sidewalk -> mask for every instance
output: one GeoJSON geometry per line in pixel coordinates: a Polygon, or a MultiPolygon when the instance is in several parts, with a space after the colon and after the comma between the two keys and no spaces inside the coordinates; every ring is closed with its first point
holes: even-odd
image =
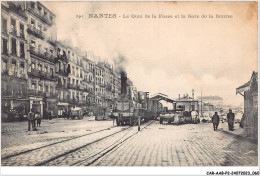
{"type": "Polygon", "coordinates": [[[224,148],[227,152],[231,152],[230,153],[229,157],[226,157],[225,165],[230,165],[230,163],[234,162],[235,156],[239,156],[240,160],[244,160],[244,162],[248,163],[249,167],[251,165],[257,165],[258,159],[258,144],[254,142],[251,138],[246,137],[246,136],[245,132],[243,128],[239,127],[239,124],[234,124],[234,129],[233,131],[229,131],[228,128],[228,123],[226,122],[224,123],[220,123],[219,127],[219,131],[223,133],[228,136],[233,137],[233,141],[227,146],[224,148]]]}

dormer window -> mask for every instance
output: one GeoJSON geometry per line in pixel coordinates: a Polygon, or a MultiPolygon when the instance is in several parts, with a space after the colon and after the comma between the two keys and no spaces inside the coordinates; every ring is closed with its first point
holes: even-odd
{"type": "Polygon", "coordinates": [[[33,2],[31,2],[31,8],[35,8],[35,3],[33,2]]]}
{"type": "Polygon", "coordinates": [[[42,8],[39,6],[38,5],[38,9],[41,13],[42,8]]]}

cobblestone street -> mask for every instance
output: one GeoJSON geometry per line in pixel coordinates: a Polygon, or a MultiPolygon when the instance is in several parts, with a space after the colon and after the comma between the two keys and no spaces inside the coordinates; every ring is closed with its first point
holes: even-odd
{"type": "Polygon", "coordinates": [[[7,166],[11,165],[16,166],[42,165],[55,166],[68,166],[72,165],[81,166],[181,166],[257,166],[257,145],[244,136],[244,130],[236,124],[234,131],[227,131],[227,123],[220,123],[218,131],[214,131],[211,123],[189,124],[177,125],[161,124],[157,121],[151,121],[141,126],[141,131],[137,133],[137,125],[132,128],[126,126],[114,127],[112,121],[95,121],[92,117],[81,121],[71,121],[60,119],[54,119],[51,123],[46,121],[38,131],[26,132],[26,126],[22,127],[20,123],[12,124],[12,129],[8,130],[11,124],[2,124],[2,165],[7,166]],[[12,142],[8,144],[4,144],[7,139],[12,142]],[[21,140],[17,140],[20,136],[24,136],[21,140]],[[47,131],[47,133],[42,132],[47,131]]]}

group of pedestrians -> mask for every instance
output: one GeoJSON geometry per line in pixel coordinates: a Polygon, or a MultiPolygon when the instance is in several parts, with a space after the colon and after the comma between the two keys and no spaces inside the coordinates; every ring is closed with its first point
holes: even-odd
{"type": "Polygon", "coordinates": [[[39,112],[35,112],[35,114],[32,110],[32,108],[28,114],[28,131],[32,130],[31,129],[31,126],[33,131],[37,131],[37,128],[35,127],[39,127],[41,126],[41,122],[42,118],[39,112]]]}
{"type": "MultiPolygon", "coordinates": [[[[227,118],[229,131],[233,131],[234,127],[234,120],[235,116],[233,112],[232,113],[232,109],[229,109],[229,113],[227,114],[227,118]]],[[[214,131],[218,131],[217,130],[219,123],[220,119],[217,112],[216,111],[212,118],[212,120],[214,131]]]]}

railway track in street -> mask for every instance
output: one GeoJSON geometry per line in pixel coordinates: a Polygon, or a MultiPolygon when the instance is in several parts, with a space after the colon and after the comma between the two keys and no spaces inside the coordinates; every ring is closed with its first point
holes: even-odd
{"type": "MultiPolygon", "coordinates": [[[[47,165],[51,162],[84,148],[95,144],[103,140],[130,129],[134,127],[133,126],[120,128],[113,127],[104,129],[90,133],[78,136],[72,138],[57,142],[53,143],[47,145],[17,153],[3,157],[1,162],[3,166],[40,166],[47,165]],[[88,138],[85,137],[88,136],[88,138]]],[[[96,157],[100,158],[101,156],[97,154],[97,155],[91,157],[91,158],[96,157]]],[[[73,163],[72,165],[81,164],[77,160],[77,163],[73,163]]],[[[86,161],[85,157],[82,161],[86,161]]],[[[130,138],[123,139],[124,141],[130,138]]],[[[137,132],[133,135],[130,137],[134,136],[137,132]]],[[[105,153],[108,153],[107,149],[105,153]]],[[[102,156],[104,153],[102,150],[102,156]]],[[[116,144],[116,146],[118,145],[120,144],[116,144]]]]}
{"type": "Polygon", "coordinates": [[[89,133],[82,135],[77,136],[75,137],[71,137],[71,138],[56,142],[49,144],[39,147],[38,147],[31,149],[16,153],[9,155],[6,156],[1,158],[1,160],[3,160],[13,157],[24,154],[40,149],[48,147],[54,145],[68,141],[76,139],[82,137],[86,136],[100,132],[107,130],[111,130],[110,129],[115,127],[110,127],[112,128],[108,128],[104,129],[89,133]]]}

